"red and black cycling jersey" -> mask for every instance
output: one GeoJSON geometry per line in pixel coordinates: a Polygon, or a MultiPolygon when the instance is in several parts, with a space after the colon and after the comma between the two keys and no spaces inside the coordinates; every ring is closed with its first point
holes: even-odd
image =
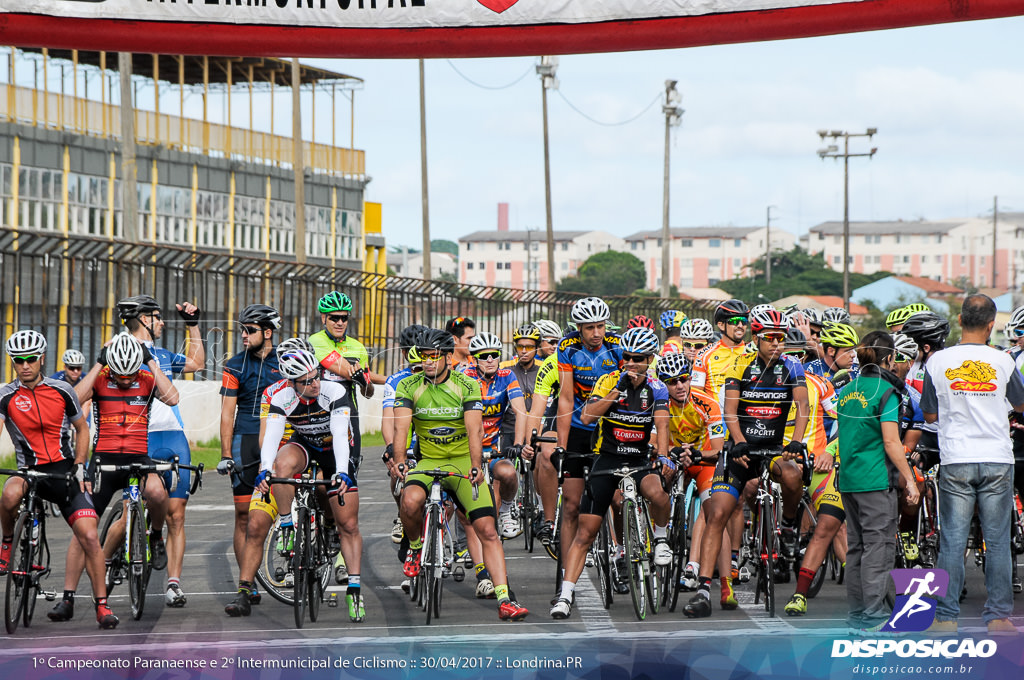
{"type": "Polygon", "coordinates": [[[155,395],[155,381],[153,375],[147,371],[139,371],[130,387],[121,389],[110,375],[109,367],[103,367],[96,378],[93,389],[93,410],[96,429],[94,440],[94,453],[125,453],[145,455],[148,451],[148,428],[151,405],[155,395]]]}
{"type": "Polygon", "coordinates": [[[83,417],[79,401],[73,389],[68,383],[45,377],[34,389],[26,387],[19,379],[0,387],[0,423],[5,423],[14,445],[18,468],[75,459],[71,444],[70,423],[83,417]]]}
{"type": "Polygon", "coordinates": [[[805,386],[803,365],[784,355],[767,366],[756,352],[748,352],[739,356],[733,365],[726,373],[724,387],[727,393],[735,389],[739,392],[737,410],[738,423],[745,440],[755,449],[761,446],[782,446],[787,418],[793,402],[795,389],[805,386]]]}

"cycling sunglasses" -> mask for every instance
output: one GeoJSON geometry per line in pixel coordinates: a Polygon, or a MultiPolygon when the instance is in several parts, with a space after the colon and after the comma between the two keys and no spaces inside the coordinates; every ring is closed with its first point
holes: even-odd
{"type": "Polygon", "coordinates": [[[702,349],[707,346],[708,342],[695,342],[683,341],[682,344],[684,348],[689,349],[702,349]]]}
{"type": "Polygon", "coordinates": [[[1010,335],[1015,338],[1019,338],[1024,337],[1024,328],[1015,328],[1010,331],[1010,335]]]}
{"type": "Polygon", "coordinates": [[[501,355],[500,352],[486,352],[480,353],[473,355],[479,360],[491,360],[500,358],[501,355]]]}
{"type": "Polygon", "coordinates": [[[783,342],[786,337],[786,333],[762,333],[757,336],[762,340],[770,342],[783,342]]]}
{"type": "Polygon", "coordinates": [[[639,354],[629,353],[623,352],[622,357],[624,361],[629,361],[637,363],[644,362],[649,360],[649,355],[643,354],[639,354]]]}
{"type": "Polygon", "coordinates": [[[743,316],[737,316],[726,319],[727,324],[736,326],[737,325],[749,325],[748,318],[743,316]]]}
{"type": "Polygon", "coordinates": [[[895,363],[905,363],[913,361],[910,357],[899,352],[895,352],[895,363]]]}
{"type": "Polygon", "coordinates": [[[347,314],[327,314],[327,320],[334,323],[345,322],[349,320],[350,316],[347,314]]]}
{"type": "Polygon", "coordinates": [[[664,384],[668,386],[673,386],[679,383],[684,383],[689,382],[691,378],[690,374],[686,374],[680,376],[668,379],[664,381],[664,384]]]}
{"type": "Polygon", "coordinates": [[[22,365],[26,363],[33,364],[40,360],[40,355],[30,355],[32,356],[12,357],[12,361],[17,365],[22,365]]]}
{"type": "Polygon", "coordinates": [[[536,345],[522,344],[515,344],[515,348],[520,351],[536,351],[536,345]]]}
{"type": "Polygon", "coordinates": [[[252,335],[260,333],[261,329],[260,327],[252,326],[242,326],[241,329],[242,334],[252,335]]]}
{"type": "Polygon", "coordinates": [[[427,361],[437,361],[441,359],[443,355],[439,350],[432,350],[418,349],[418,353],[421,359],[427,361]]]}
{"type": "Polygon", "coordinates": [[[307,379],[294,379],[294,383],[298,385],[307,386],[312,385],[312,384],[321,380],[321,372],[322,371],[318,370],[315,376],[311,378],[307,379]]]}

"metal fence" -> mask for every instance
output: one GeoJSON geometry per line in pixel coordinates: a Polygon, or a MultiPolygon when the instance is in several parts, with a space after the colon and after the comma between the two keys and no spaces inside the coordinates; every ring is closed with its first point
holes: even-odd
{"type": "MultiPolygon", "coordinates": [[[[395,348],[399,331],[412,322],[439,327],[451,316],[473,317],[479,330],[488,330],[509,343],[513,330],[526,322],[546,317],[564,325],[578,294],[523,290],[427,281],[307,264],[175,247],[127,243],[88,236],[49,234],[0,227],[0,314],[4,338],[19,329],[31,328],[44,332],[50,343],[45,370],[57,371],[64,348],[77,348],[90,357],[122,327],[114,310],[118,298],[144,293],[153,295],[164,307],[165,332],[158,344],[183,352],[187,341],[185,326],[175,315],[174,302],[192,301],[203,311],[201,324],[207,365],[195,378],[219,380],[224,360],[241,350],[236,314],[246,305],[260,302],[280,309],[284,322],[281,337],[310,334],[323,328],[314,305],[325,292],[338,289],[353,298],[355,308],[349,332],[367,346],[375,370],[387,374],[398,368],[402,360],[395,348]]],[[[666,309],[680,309],[692,316],[708,316],[716,303],[647,297],[607,297],[614,323],[622,324],[638,313],[656,319],[666,309]]],[[[0,381],[13,379],[9,361],[0,362],[0,381]]]]}

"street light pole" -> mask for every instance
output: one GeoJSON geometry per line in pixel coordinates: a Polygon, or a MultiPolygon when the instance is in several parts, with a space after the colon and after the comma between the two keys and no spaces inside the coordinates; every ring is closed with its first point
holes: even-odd
{"type": "Polygon", "coordinates": [[[766,210],[766,242],[765,263],[766,285],[771,283],[771,245],[770,234],[771,212],[772,206],[769,205],[766,210]]]}
{"type": "Polygon", "coordinates": [[[547,89],[558,89],[558,81],[556,77],[558,57],[548,56],[542,56],[540,62],[536,67],[536,72],[541,76],[542,90],[543,130],[545,185],[546,228],[547,244],[547,265],[548,291],[554,291],[555,285],[554,242],[551,196],[550,159],[548,125],[547,89]]]}
{"type": "Polygon", "coordinates": [[[665,80],[665,103],[662,108],[665,115],[665,135],[664,158],[663,193],[662,258],[660,295],[664,298],[669,297],[671,280],[671,236],[669,223],[670,201],[670,129],[680,125],[683,109],[675,105],[681,100],[680,93],[676,90],[677,80],[665,80]]]}
{"type": "Polygon", "coordinates": [[[429,217],[429,202],[428,179],[427,152],[425,84],[425,68],[424,59],[419,59],[419,80],[420,130],[421,152],[421,194],[422,230],[423,279],[432,280],[431,255],[431,243],[429,217]]]}
{"type": "Polygon", "coordinates": [[[844,202],[843,235],[844,246],[843,251],[843,291],[844,307],[848,313],[850,308],[849,267],[850,257],[849,253],[850,239],[849,212],[849,159],[853,157],[873,157],[877,151],[877,147],[872,147],[868,153],[850,153],[849,142],[850,138],[865,137],[871,140],[877,132],[877,128],[869,128],[863,133],[852,133],[836,130],[828,131],[819,129],[818,134],[822,142],[829,136],[836,143],[840,137],[844,139],[844,147],[841,153],[837,144],[833,143],[826,147],[819,149],[817,153],[822,160],[826,158],[844,158],[844,202]]]}

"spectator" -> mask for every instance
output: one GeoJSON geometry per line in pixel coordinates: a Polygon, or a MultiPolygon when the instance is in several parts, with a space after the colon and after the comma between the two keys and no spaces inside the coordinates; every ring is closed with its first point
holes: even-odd
{"type": "Polygon", "coordinates": [[[939,503],[942,510],[942,528],[937,566],[949,573],[948,591],[938,601],[935,621],[928,632],[935,634],[956,634],[959,611],[959,599],[964,583],[964,557],[970,525],[976,504],[986,545],[985,575],[987,600],[982,614],[990,634],[1017,634],[1009,618],[1014,608],[1011,582],[1012,560],[1010,548],[1014,458],[1007,423],[1007,401],[1017,413],[1024,411],[1024,383],[1010,356],[987,345],[996,317],[996,304],[986,295],[976,294],[965,298],[959,318],[963,336],[957,345],[937,352],[927,364],[920,407],[927,422],[937,422],[942,465],[938,483],[939,503]]]}
{"type": "Polygon", "coordinates": [[[859,633],[877,634],[888,620],[890,611],[885,599],[890,570],[895,561],[898,499],[895,472],[907,481],[908,501],[918,503],[919,493],[906,460],[899,430],[899,414],[903,391],[903,382],[892,371],[895,351],[892,338],[882,330],[867,335],[856,351],[861,368],[860,374],[841,391],[838,402],[839,449],[843,460],[839,473],[839,488],[846,513],[848,544],[846,575],[850,627],[859,633]]]}

